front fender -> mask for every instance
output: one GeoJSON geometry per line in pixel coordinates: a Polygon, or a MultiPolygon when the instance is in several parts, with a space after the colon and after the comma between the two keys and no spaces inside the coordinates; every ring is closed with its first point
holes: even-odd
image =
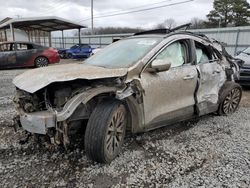
{"type": "Polygon", "coordinates": [[[62,111],[58,112],[56,112],[56,118],[58,122],[63,121],[64,121],[70,117],[81,103],[85,104],[94,97],[98,95],[103,93],[116,92],[117,90],[118,89],[114,87],[110,87],[102,86],[103,87],[98,87],[89,89],[75,96],[68,101],[64,106],[62,111]]]}

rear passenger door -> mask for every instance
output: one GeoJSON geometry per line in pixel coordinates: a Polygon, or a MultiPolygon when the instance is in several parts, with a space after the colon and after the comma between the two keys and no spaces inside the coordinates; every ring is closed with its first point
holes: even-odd
{"type": "Polygon", "coordinates": [[[35,54],[35,50],[32,44],[26,43],[16,43],[16,48],[17,62],[17,66],[21,67],[24,66],[33,66],[34,64],[35,54]]]}
{"type": "Polygon", "coordinates": [[[226,79],[226,75],[221,64],[220,65],[220,60],[213,51],[212,47],[206,46],[203,44],[197,41],[194,42],[196,54],[196,63],[197,69],[199,73],[199,87],[197,93],[197,101],[199,110],[199,114],[201,115],[216,111],[218,107],[217,105],[218,101],[218,97],[219,91],[226,79]]]}
{"type": "Polygon", "coordinates": [[[5,44],[0,44],[0,67],[1,69],[6,68],[11,68],[16,66],[16,56],[15,47],[14,43],[3,43],[5,44]]]}

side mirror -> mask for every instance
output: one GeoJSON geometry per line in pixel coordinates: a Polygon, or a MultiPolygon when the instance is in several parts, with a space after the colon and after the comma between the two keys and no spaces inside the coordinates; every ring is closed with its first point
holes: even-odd
{"type": "Polygon", "coordinates": [[[238,51],[237,50],[236,55],[241,55],[239,54],[243,51],[238,51]]]}
{"type": "Polygon", "coordinates": [[[171,62],[170,62],[166,60],[155,59],[151,64],[151,65],[148,69],[148,71],[153,73],[156,72],[163,72],[169,70],[171,66],[171,62]]]}

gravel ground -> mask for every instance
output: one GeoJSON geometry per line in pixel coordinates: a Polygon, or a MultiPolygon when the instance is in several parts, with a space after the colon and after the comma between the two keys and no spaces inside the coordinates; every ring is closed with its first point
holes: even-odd
{"type": "Polygon", "coordinates": [[[26,135],[20,131],[16,132],[10,127],[12,123],[11,119],[15,113],[11,100],[15,88],[11,85],[11,81],[14,76],[23,72],[25,70],[9,70],[0,72],[0,177],[1,187],[117,187],[199,187],[250,187],[250,94],[250,90],[245,90],[243,97],[243,101],[239,110],[234,114],[228,117],[223,117],[211,115],[205,116],[197,120],[178,124],[153,131],[133,136],[129,135],[126,139],[122,154],[109,165],[103,165],[94,163],[86,159],[84,150],[80,147],[74,150],[66,152],[59,149],[48,149],[35,145],[32,141],[24,145],[19,145],[18,141],[26,135]]]}

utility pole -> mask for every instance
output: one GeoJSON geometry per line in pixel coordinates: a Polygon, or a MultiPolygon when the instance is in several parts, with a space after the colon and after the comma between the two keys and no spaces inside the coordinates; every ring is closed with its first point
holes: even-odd
{"type": "Polygon", "coordinates": [[[94,35],[94,29],[93,16],[93,0],[91,0],[91,34],[94,35]]]}

